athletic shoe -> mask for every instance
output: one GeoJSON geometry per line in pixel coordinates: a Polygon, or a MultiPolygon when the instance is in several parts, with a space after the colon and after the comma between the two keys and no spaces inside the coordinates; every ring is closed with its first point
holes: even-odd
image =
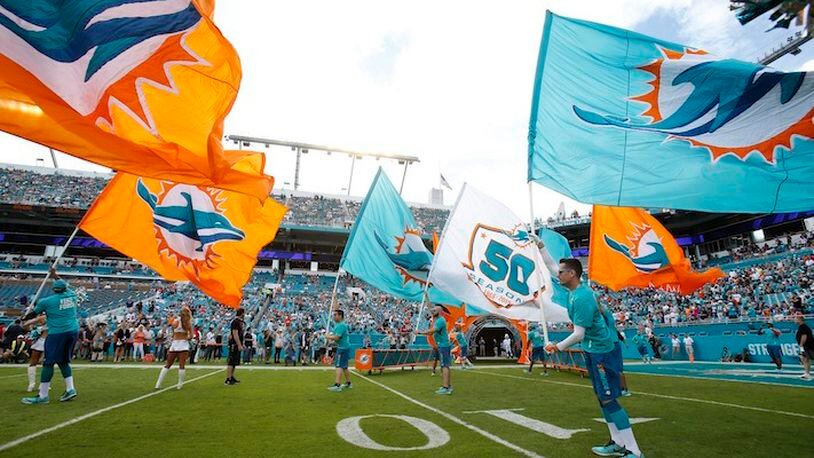
{"type": "Polygon", "coordinates": [[[352,389],[352,384],[347,383],[343,385],[343,389],[352,389]]]}
{"type": "Polygon", "coordinates": [[[232,382],[233,384],[237,384],[241,383],[241,381],[233,377],[232,378],[232,382]]]}
{"type": "Polygon", "coordinates": [[[435,392],[436,394],[445,395],[451,395],[453,391],[452,387],[447,388],[443,387],[441,387],[435,392]]]}
{"type": "MultiPolygon", "coordinates": [[[[803,374],[803,375],[799,377],[803,380],[808,381],[812,380],[812,378],[811,376],[807,374],[803,374]]],[[[31,391],[30,389],[29,391],[31,391]]]]}
{"type": "Polygon", "coordinates": [[[59,402],[64,402],[69,401],[77,397],[77,393],[75,389],[70,389],[72,390],[68,390],[60,397],[59,402]]]}
{"type": "Polygon", "coordinates": [[[33,384],[29,385],[28,384],[27,391],[29,392],[33,392],[35,389],[35,385],[33,384]]]}
{"type": "Polygon", "coordinates": [[[546,377],[550,375],[548,374],[550,373],[544,372],[539,375],[543,376],[547,376],[546,377]]]}
{"type": "Polygon", "coordinates": [[[625,456],[628,452],[624,447],[620,446],[611,440],[606,445],[593,447],[591,449],[594,454],[598,456],[609,457],[621,457],[625,456]]]}
{"type": "Polygon", "coordinates": [[[632,393],[630,391],[626,390],[621,390],[621,393],[620,393],[622,397],[628,397],[632,396],[632,393]]]}
{"type": "Polygon", "coordinates": [[[434,370],[432,373],[431,371],[431,376],[436,376],[436,372],[434,370]]]}
{"type": "Polygon", "coordinates": [[[334,392],[340,392],[343,390],[342,386],[337,385],[333,385],[329,387],[328,390],[334,392]]]}
{"type": "Polygon", "coordinates": [[[635,455],[633,452],[627,451],[627,450],[623,448],[623,451],[626,452],[624,455],[620,455],[624,458],[645,458],[644,452],[639,455],[635,455]]]}
{"type": "Polygon", "coordinates": [[[231,379],[227,378],[226,380],[225,378],[224,385],[228,386],[232,385],[231,379]]]}
{"type": "Polygon", "coordinates": [[[33,396],[35,397],[26,397],[22,398],[22,403],[25,404],[29,405],[40,404],[48,404],[49,402],[49,397],[46,397],[42,398],[38,396],[33,396]]]}

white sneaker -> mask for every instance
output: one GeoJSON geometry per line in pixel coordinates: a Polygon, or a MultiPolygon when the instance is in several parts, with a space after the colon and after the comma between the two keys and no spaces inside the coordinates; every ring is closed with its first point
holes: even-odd
{"type": "MultiPolygon", "coordinates": [[[[803,380],[809,381],[813,379],[812,378],[809,374],[803,374],[800,378],[803,380]]],[[[30,389],[29,391],[31,391],[30,389]]]]}
{"type": "Polygon", "coordinates": [[[27,391],[29,392],[33,392],[35,389],[35,384],[30,384],[29,386],[28,384],[27,391]]]}

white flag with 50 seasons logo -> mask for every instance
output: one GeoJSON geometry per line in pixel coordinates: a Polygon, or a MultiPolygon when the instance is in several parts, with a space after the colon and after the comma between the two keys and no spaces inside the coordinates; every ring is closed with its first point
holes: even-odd
{"type": "Polygon", "coordinates": [[[539,302],[544,304],[546,322],[569,322],[565,308],[552,302],[551,276],[534,241],[530,239],[527,225],[506,206],[470,186],[465,184],[446,224],[428,278],[431,283],[462,301],[507,318],[539,322],[542,318],[539,302]]]}

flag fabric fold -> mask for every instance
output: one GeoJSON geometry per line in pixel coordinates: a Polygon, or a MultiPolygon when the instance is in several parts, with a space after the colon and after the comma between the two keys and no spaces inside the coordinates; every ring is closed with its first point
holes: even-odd
{"type": "MultiPolygon", "coordinates": [[[[422,238],[422,230],[417,224],[411,211],[382,169],[380,167],[363,202],[345,247],[340,263],[340,267],[358,278],[383,291],[408,300],[422,301],[428,272],[433,260],[433,254],[427,248],[422,238]]],[[[433,287],[428,287],[429,301],[447,304],[459,304],[455,299],[433,287]]]]}
{"type": "Polygon", "coordinates": [[[693,47],[652,38],[631,31],[547,13],[546,18],[534,86],[529,129],[528,179],[582,202],[605,205],[750,213],[806,211],[814,208],[814,123],[814,72],[782,72],[759,64],[717,57],[693,47]]]}
{"type": "Polygon", "coordinates": [[[96,200],[80,223],[82,229],[97,239],[122,253],[148,265],[166,279],[172,281],[189,280],[214,299],[226,305],[237,307],[242,299],[242,288],[249,279],[260,250],[274,239],[287,208],[270,198],[262,201],[252,196],[229,191],[140,177],[124,173],[118,173],[96,200]]]}
{"type": "Polygon", "coordinates": [[[725,276],[721,269],[714,268],[701,272],[694,272],[683,251],[672,236],[659,222],[656,218],[639,208],[602,206],[594,205],[590,237],[589,278],[614,290],[630,287],[644,288],[654,287],[686,294],[690,294],[705,285],[725,276]]]}
{"type": "Polygon", "coordinates": [[[459,301],[508,318],[518,320],[541,321],[541,310],[536,300],[541,295],[540,299],[545,305],[546,321],[568,321],[565,309],[551,302],[551,277],[536,245],[530,238],[526,224],[509,209],[499,202],[465,183],[445,226],[429,277],[432,284],[456,297],[459,301]]]}
{"type": "Polygon", "coordinates": [[[0,13],[0,119],[1,130],[94,163],[137,175],[232,190],[265,199],[274,185],[271,177],[233,167],[222,148],[223,121],[235,101],[241,78],[241,67],[237,53],[212,22],[212,1],[100,1],[38,2],[36,9],[27,1],[4,1],[0,13]]]}

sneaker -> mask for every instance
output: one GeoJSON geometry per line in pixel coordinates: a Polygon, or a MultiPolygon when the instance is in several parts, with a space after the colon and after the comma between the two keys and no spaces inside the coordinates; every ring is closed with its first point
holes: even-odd
{"type": "Polygon", "coordinates": [[[340,392],[343,390],[342,386],[338,385],[333,385],[329,387],[328,390],[334,392],[340,392]]]}
{"type": "Polygon", "coordinates": [[[348,383],[347,383],[343,385],[343,389],[352,389],[352,384],[348,383]]]}
{"type": "Polygon", "coordinates": [[[593,447],[591,449],[594,454],[598,456],[609,457],[621,457],[625,456],[628,452],[624,447],[620,446],[611,440],[606,445],[593,447]]]}
{"type": "Polygon", "coordinates": [[[42,398],[38,396],[33,396],[35,397],[26,397],[22,398],[22,403],[27,405],[42,404],[48,404],[49,402],[49,397],[46,397],[42,398]]]}
{"type": "Polygon", "coordinates": [[[232,382],[233,384],[237,384],[241,383],[241,381],[233,377],[232,378],[232,382]]]}
{"type": "Polygon", "coordinates": [[[445,395],[451,395],[453,391],[452,387],[447,388],[443,387],[441,387],[435,392],[436,394],[445,395]]]}
{"type": "Polygon", "coordinates": [[[431,374],[431,376],[436,376],[436,372],[434,371],[432,371],[431,374]]]}
{"type": "Polygon", "coordinates": [[[64,402],[69,401],[77,397],[77,393],[75,389],[70,389],[72,390],[68,390],[64,393],[62,395],[59,400],[60,402],[64,402]]]}
{"type": "MultiPolygon", "coordinates": [[[[799,377],[803,380],[808,381],[812,380],[812,377],[808,374],[804,374],[799,377]]],[[[30,389],[29,391],[31,391],[30,389]]]]}
{"type": "Polygon", "coordinates": [[[35,384],[30,384],[29,386],[28,384],[27,391],[29,392],[33,392],[35,389],[35,384]]]}
{"type": "Polygon", "coordinates": [[[232,385],[231,379],[227,378],[226,380],[225,378],[224,385],[228,386],[232,385]]]}
{"type": "Polygon", "coordinates": [[[620,393],[622,397],[628,397],[632,396],[632,393],[630,391],[626,390],[621,390],[621,393],[620,393]]]}
{"type": "Polygon", "coordinates": [[[639,455],[635,455],[633,452],[627,451],[627,450],[623,448],[623,450],[625,453],[624,455],[620,455],[621,457],[626,458],[645,458],[644,452],[639,455]]]}
{"type": "Polygon", "coordinates": [[[539,375],[546,377],[550,375],[549,374],[548,372],[544,372],[539,375]]]}

